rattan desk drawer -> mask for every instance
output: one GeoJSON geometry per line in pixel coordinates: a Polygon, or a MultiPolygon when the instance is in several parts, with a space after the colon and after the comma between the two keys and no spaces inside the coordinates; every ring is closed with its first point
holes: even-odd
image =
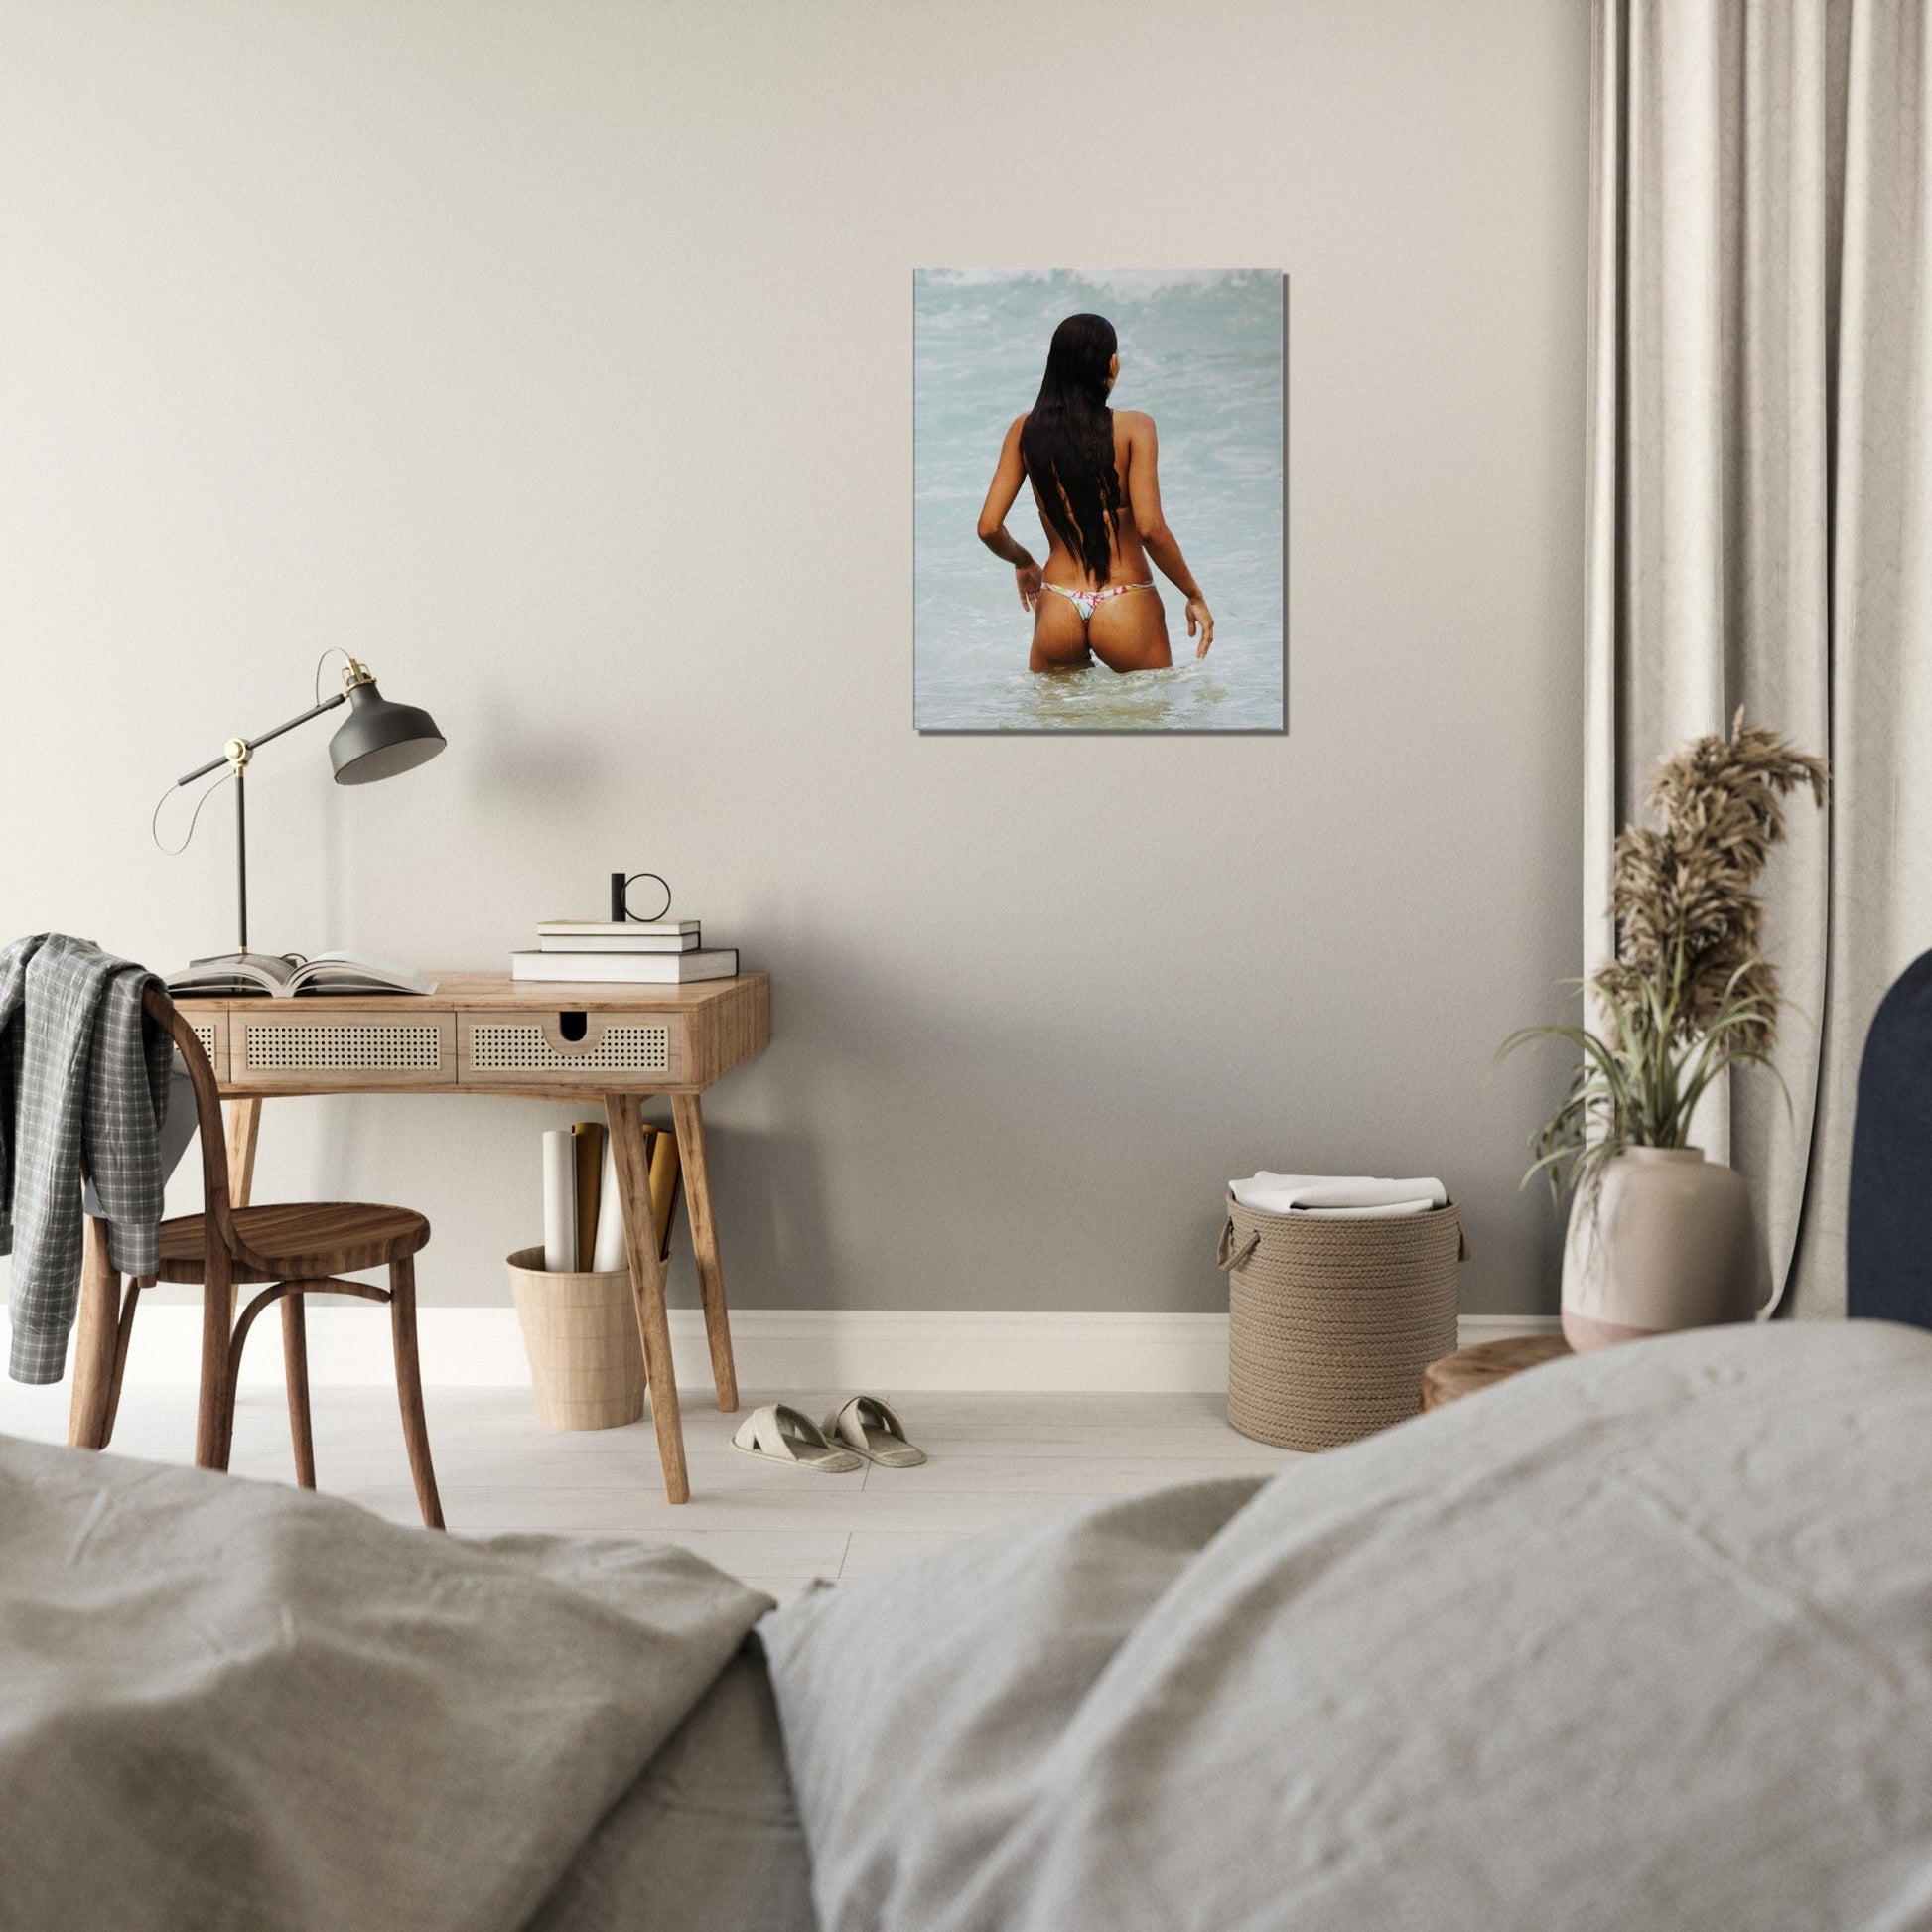
{"type": "Polygon", "coordinates": [[[456,1016],[446,1011],[358,1011],[331,1006],[325,1010],[279,1003],[228,1014],[227,1083],[236,1088],[290,1089],[362,1088],[391,1086],[419,1088],[456,1083],[456,1016]]]}
{"type": "Polygon", "coordinates": [[[228,1015],[224,1012],[207,1012],[187,1016],[190,1025],[209,1062],[210,1068],[217,1082],[226,1082],[227,1076],[228,1015]]]}
{"type": "Polygon", "coordinates": [[[676,1085],[683,1076],[683,1021],[674,1013],[563,1011],[510,1011],[459,1014],[459,1084],[482,1086],[549,1086],[581,1084],[589,1090],[676,1085]]]}

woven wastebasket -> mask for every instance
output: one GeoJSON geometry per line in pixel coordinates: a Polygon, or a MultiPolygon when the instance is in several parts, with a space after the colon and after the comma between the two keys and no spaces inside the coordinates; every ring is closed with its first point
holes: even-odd
{"type": "Polygon", "coordinates": [[[1315,1451],[1363,1437],[1419,1413],[1422,1370],[1457,1347],[1457,1263],[1465,1254],[1455,1204],[1401,1216],[1336,1218],[1249,1210],[1229,1195],[1219,1260],[1230,1286],[1229,1423],[1244,1435],[1277,1447],[1315,1451]]]}
{"type": "Polygon", "coordinates": [[[645,1376],[628,1268],[613,1272],[546,1272],[543,1249],[537,1246],[510,1255],[506,1265],[531,1371],[539,1423],[559,1430],[591,1430],[624,1426],[640,1420],[644,1408],[645,1376]]]}

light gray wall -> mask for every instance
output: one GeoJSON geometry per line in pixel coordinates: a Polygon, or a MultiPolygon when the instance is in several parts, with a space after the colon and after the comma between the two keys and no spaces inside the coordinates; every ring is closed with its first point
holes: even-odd
{"type": "MultiPolygon", "coordinates": [[[[730,1292],[741,1306],[1207,1310],[1221,1182],[1254,1168],[1442,1173],[1465,1204],[1468,1309],[1553,1307],[1550,1208],[1517,1188],[1523,1141],[1557,1069],[1486,1072],[1497,1039],[1547,1012],[1577,957],[1587,25],[1586,0],[1318,0],[1263,5],[519,4],[11,4],[0,18],[0,635],[5,655],[0,932],[69,928],[158,964],[230,943],[230,808],[218,798],[183,859],[148,844],[148,809],[180,770],[306,703],[316,654],[345,644],[444,724],[450,753],[410,778],[358,792],[331,788],[321,727],[262,752],[251,786],[257,942],[494,966],[546,913],[596,912],[612,866],[665,871],[685,908],[775,976],[775,1044],[712,1104],[730,1292]],[[916,264],[1280,264],[1290,272],[1291,726],[1283,739],[921,740],[910,731],[910,272],[916,264]]],[[[392,1197],[431,1215],[427,1299],[502,1301],[501,1257],[535,1231],[537,1130],[570,1115],[538,1104],[417,1099],[284,1102],[266,1117],[262,1192],[392,1197]]]]}

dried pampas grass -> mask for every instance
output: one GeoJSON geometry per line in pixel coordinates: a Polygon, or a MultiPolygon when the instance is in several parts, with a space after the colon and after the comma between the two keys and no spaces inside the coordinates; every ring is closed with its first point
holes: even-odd
{"type": "Polygon", "coordinates": [[[1755,889],[1770,853],[1785,837],[1784,796],[1804,785],[1822,809],[1828,793],[1827,765],[1766,728],[1745,725],[1740,709],[1728,737],[1699,737],[1660,763],[1653,776],[1649,801],[1663,816],[1660,828],[1627,827],[1616,840],[1611,906],[1617,930],[1617,958],[1599,969],[1592,983],[1610,1013],[1640,1007],[1644,981],[1667,995],[1675,985],[1672,1037],[1686,1043],[1703,1035],[1730,1002],[1749,1004],[1756,1017],[1733,1034],[1733,1046],[1762,1053],[1775,1042],[1779,998],[1776,970],[1760,951],[1764,908],[1755,889]]]}
{"type": "Polygon", "coordinates": [[[1537,1026],[1510,1036],[1502,1055],[1533,1039],[1560,1037],[1579,1049],[1579,1061],[1561,1110],[1530,1137],[1531,1176],[1543,1172],[1556,1191],[1565,1181],[1592,1188],[1609,1161],[1630,1147],[1685,1147],[1698,1103],[1711,1084],[1735,1066],[1769,1066],[1779,1014],[1778,975],[1761,953],[1763,906],[1755,889],[1771,851],[1785,836],[1784,798],[1804,786],[1821,808],[1827,799],[1827,766],[1767,729],[1745,725],[1740,710],[1728,736],[1703,736],[1661,762],[1649,794],[1663,821],[1657,828],[1627,827],[1615,842],[1612,902],[1618,954],[1591,978],[1602,1027],[1537,1026]]]}

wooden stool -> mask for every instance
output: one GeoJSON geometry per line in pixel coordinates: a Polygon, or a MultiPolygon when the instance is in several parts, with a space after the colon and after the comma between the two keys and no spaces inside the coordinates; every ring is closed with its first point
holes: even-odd
{"type": "Polygon", "coordinates": [[[1567,1356],[1573,1352],[1559,1333],[1505,1338],[1467,1346],[1426,1367],[1422,1377],[1422,1408],[1426,1413],[1542,1363],[1567,1356]]]}

